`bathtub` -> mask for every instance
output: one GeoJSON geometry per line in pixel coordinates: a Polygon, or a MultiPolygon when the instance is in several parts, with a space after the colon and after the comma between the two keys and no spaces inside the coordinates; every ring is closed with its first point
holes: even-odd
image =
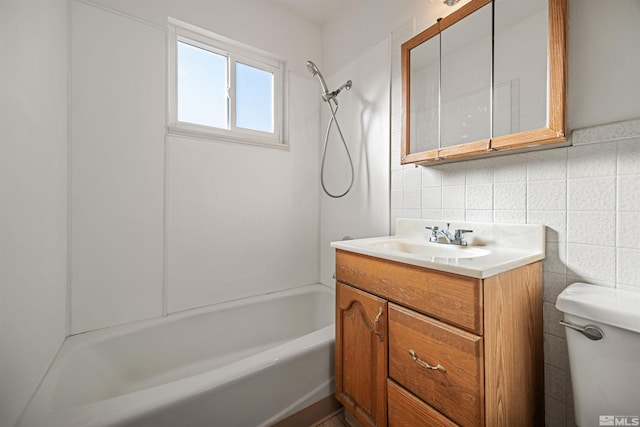
{"type": "Polygon", "coordinates": [[[290,290],[244,299],[160,318],[68,337],[18,423],[19,427],[96,427],[100,426],[171,427],[205,426],[210,427],[267,426],[333,393],[334,387],[334,291],[323,285],[309,285],[290,290]]]}

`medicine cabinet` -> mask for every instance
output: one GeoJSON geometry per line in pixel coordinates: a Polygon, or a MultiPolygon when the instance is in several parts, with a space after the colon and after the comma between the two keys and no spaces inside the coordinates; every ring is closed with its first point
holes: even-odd
{"type": "Polygon", "coordinates": [[[567,0],[472,0],[404,43],[401,48],[402,72],[403,120],[401,164],[434,164],[517,151],[523,151],[567,145],[565,133],[566,69],[567,0]]]}

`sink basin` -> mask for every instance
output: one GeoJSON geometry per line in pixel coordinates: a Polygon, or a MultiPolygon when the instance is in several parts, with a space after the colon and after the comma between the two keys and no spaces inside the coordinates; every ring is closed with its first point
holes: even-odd
{"type": "Polygon", "coordinates": [[[470,258],[481,257],[489,254],[491,250],[475,247],[463,246],[426,242],[413,242],[394,239],[390,239],[370,243],[371,248],[383,249],[394,252],[398,252],[430,258],[470,258]]]}

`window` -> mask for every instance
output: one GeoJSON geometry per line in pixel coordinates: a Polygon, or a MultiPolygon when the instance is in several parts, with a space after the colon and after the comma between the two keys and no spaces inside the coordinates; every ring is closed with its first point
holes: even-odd
{"type": "Polygon", "coordinates": [[[273,56],[185,23],[170,18],[169,25],[169,133],[183,134],[201,137],[254,144],[268,145],[285,148],[283,133],[283,111],[284,63],[273,56]]]}

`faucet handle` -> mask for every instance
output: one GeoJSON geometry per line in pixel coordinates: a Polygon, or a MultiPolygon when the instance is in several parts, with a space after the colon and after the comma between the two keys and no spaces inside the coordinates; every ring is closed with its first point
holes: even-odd
{"type": "Polygon", "coordinates": [[[466,233],[472,233],[473,231],[474,230],[456,229],[455,232],[455,238],[458,239],[462,238],[463,234],[466,233]]]}

